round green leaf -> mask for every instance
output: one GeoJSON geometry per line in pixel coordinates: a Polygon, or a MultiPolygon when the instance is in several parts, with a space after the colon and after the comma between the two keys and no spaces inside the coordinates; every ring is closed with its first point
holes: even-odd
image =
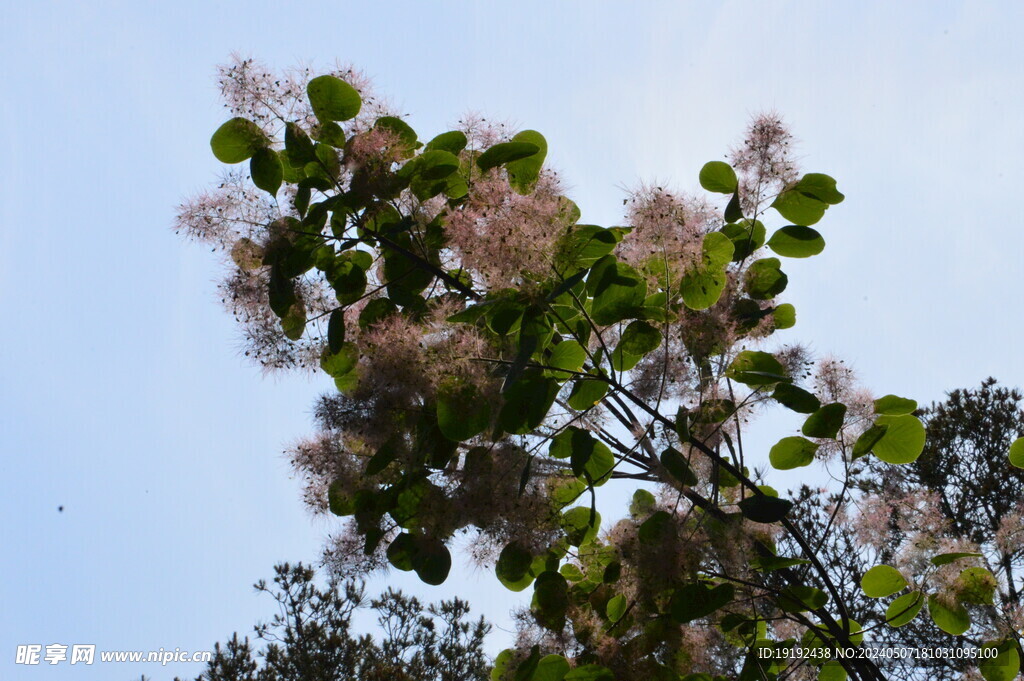
{"type": "Polygon", "coordinates": [[[769,454],[771,465],[775,468],[781,470],[788,470],[809,465],[813,460],[819,445],[799,436],[785,437],[772,447],[769,454]]]}
{"type": "Polygon", "coordinates": [[[549,570],[541,573],[537,578],[534,585],[534,601],[540,622],[548,628],[558,630],[564,625],[565,617],[569,602],[567,581],[559,572],[549,570]]]}
{"type": "Polygon", "coordinates": [[[767,243],[768,247],[776,253],[785,257],[804,258],[816,255],[822,252],[825,246],[825,242],[820,233],[810,227],[799,225],[789,225],[781,228],[774,233],[767,243]]]}
{"type": "Polygon", "coordinates": [[[925,428],[919,419],[912,415],[899,415],[893,416],[883,415],[876,419],[876,425],[883,425],[887,427],[885,434],[875,444],[872,450],[879,459],[885,462],[893,464],[905,464],[916,460],[923,450],[926,437],[925,428]]]}
{"type": "Polygon", "coordinates": [[[508,163],[506,167],[509,175],[509,183],[513,190],[520,194],[529,194],[534,188],[539,178],[541,169],[547,153],[547,142],[541,133],[533,130],[525,130],[516,134],[511,141],[515,143],[529,143],[537,146],[538,152],[527,157],[508,163]]]}
{"type": "Polygon", "coordinates": [[[924,605],[925,599],[923,594],[919,591],[913,591],[897,598],[889,605],[886,611],[886,620],[890,626],[895,628],[903,626],[913,620],[918,614],[924,605]]]}
{"type": "Polygon", "coordinates": [[[644,321],[637,320],[630,323],[621,336],[618,347],[626,354],[642,357],[660,346],[662,339],[661,331],[644,321]]]}
{"type": "Polygon", "coordinates": [[[942,630],[949,634],[957,636],[962,634],[969,629],[971,621],[967,611],[961,604],[951,608],[941,602],[935,594],[928,597],[928,605],[929,613],[934,623],[942,630]]]}
{"type": "Polygon", "coordinates": [[[1016,678],[1020,671],[1021,663],[1016,641],[1010,640],[1003,641],[991,641],[986,643],[980,648],[984,651],[994,648],[999,652],[996,656],[990,657],[986,654],[982,654],[979,663],[979,670],[986,681],[1011,681],[1016,678]]]}
{"type": "Polygon", "coordinates": [[[863,576],[861,582],[861,587],[866,596],[872,598],[881,598],[894,594],[907,586],[907,581],[897,569],[887,565],[878,565],[868,570],[863,576]]]}
{"type": "Polygon", "coordinates": [[[874,401],[874,410],[876,414],[883,415],[904,415],[913,413],[917,408],[917,402],[913,400],[890,394],[874,401]]]}
{"type": "Polygon", "coordinates": [[[955,588],[961,602],[979,605],[994,605],[995,590],[997,585],[995,578],[990,571],[985,568],[976,566],[963,569],[957,578],[955,588]]]}
{"type": "Polygon", "coordinates": [[[392,565],[400,570],[407,571],[413,571],[413,556],[416,551],[416,542],[414,537],[407,533],[401,533],[394,539],[388,547],[386,553],[388,560],[392,565]]]}
{"type": "Polygon", "coordinates": [[[453,379],[443,383],[438,389],[437,400],[437,412],[438,426],[445,437],[455,442],[467,440],[481,433],[490,425],[491,415],[491,404],[489,400],[483,399],[478,390],[473,384],[453,379]]]}
{"type": "Polygon", "coordinates": [[[561,520],[561,527],[566,532],[570,546],[581,546],[591,541],[597,534],[600,524],[600,514],[593,511],[593,523],[591,523],[592,510],[588,507],[580,506],[570,509],[563,514],[561,520]]]}
{"type": "Polygon", "coordinates": [[[784,218],[798,225],[812,225],[818,222],[823,216],[828,204],[801,192],[791,189],[781,193],[775,200],[772,205],[784,218]]]}
{"type": "Polygon", "coordinates": [[[786,383],[782,383],[777,386],[774,391],[772,397],[781,404],[793,411],[805,414],[810,414],[818,410],[821,407],[819,399],[811,393],[797,386],[786,383]]]}
{"type": "Polygon", "coordinates": [[[798,585],[794,585],[783,590],[779,597],[778,604],[779,608],[788,612],[800,612],[808,610],[814,610],[824,607],[829,599],[828,594],[821,590],[813,587],[798,585]]]}
{"type": "Polygon", "coordinates": [[[781,262],[776,258],[764,258],[753,262],[748,268],[744,278],[744,289],[750,297],[759,300],[767,300],[775,297],[784,291],[788,283],[788,276],[780,270],[781,262]]]}
{"type": "Polygon", "coordinates": [[[839,403],[833,403],[822,407],[810,415],[802,427],[802,433],[808,437],[827,439],[834,439],[841,428],[847,409],[846,405],[839,403]]]}
{"type": "Polygon", "coordinates": [[[672,476],[682,484],[691,486],[698,484],[698,479],[685,457],[676,448],[670,447],[662,452],[660,459],[661,463],[672,476]]]}
{"type": "Polygon", "coordinates": [[[564,681],[615,681],[615,676],[612,671],[602,665],[596,664],[588,664],[574,668],[565,675],[564,681]]]}
{"type": "Polygon", "coordinates": [[[748,257],[758,249],[765,244],[766,230],[764,225],[759,221],[741,221],[743,222],[726,224],[720,231],[731,239],[734,246],[733,261],[738,262],[748,257]]]}
{"type": "Polygon", "coordinates": [[[737,190],[737,177],[732,167],[727,163],[720,161],[712,161],[705,164],[701,170],[699,176],[699,180],[702,187],[708,191],[725,194],[731,194],[737,190]]]}
{"type": "Polygon", "coordinates": [[[257,151],[265,147],[268,141],[261,129],[254,123],[244,118],[236,117],[226,122],[217,129],[211,138],[210,142],[211,148],[216,158],[222,162],[231,164],[238,163],[250,158],[257,151]]]}
{"type": "Polygon", "coordinates": [[[358,92],[349,84],[336,77],[328,75],[324,75],[312,79],[307,86],[307,94],[315,114],[320,121],[346,121],[356,116],[361,108],[361,98],[358,92]]]}
{"type": "Polygon", "coordinates": [[[833,659],[826,661],[821,667],[817,677],[817,681],[844,681],[848,678],[848,674],[839,660],[833,659]]]}
{"type": "Polygon", "coordinates": [[[555,654],[551,654],[540,659],[530,681],[562,681],[570,670],[570,666],[568,662],[563,656],[555,654]]]}
{"type": "Polygon", "coordinates": [[[444,542],[436,538],[418,537],[415,550],[412,557],[412,566],[421,580],[430,585],[441,585],[446,579],[451,567],[451,555],[444,542]]]}
{"type": "Polygon", "coordinates": [[[604,381],[588,379],[582,379],[575,382],[568,399],[568,403],[571,408],[581,411],[591,408],[597,404],[605,395],[608,389],[608,384],[604,381]]]}
{"type": "MultiPolygon", "coordinates": [[[[547,362],[550,366],[569,371],[577,372],[581,369],[586,358],[586,352],[582,346],[575,340],[564,340],[552,349],[551,354],[547,362]]],[[[566,374],[558,372],[552,372],[556,377],[567,378],[566,374]]]]}
{"type": "Polygon", "coordinates": [[[627,606],[627,601],[624,595],[618,594],[610,599],[606,605],[606,615],[611,622],[618,622],[625,614],[627,606]]]}
{"type": "Polygon", "coordinates": [[[807,173],[791,189],[828,204],[838,204],[844,200],[844,195],[836,189],[836,181],[828,175],[817,173],[807,173]]]}
{"type": "Polygon", "coordinates": [[[686,623],[709,615],[732,602],[735,594],[734,587],[730,584],[720,584],[713,587],[699,582],[684,585],[676,589],[671,598],[669,607],[672,618],[679,623],[686,623]]]}
{"type": "Polygon", "coordinates": [[[785,303],[776,306],[772,312],[775,329],[780,330],[791,328],[796,325],[796,316],[795,307],[791,304],[785,303]]]}
{"type": "Polygon", "coordinates": [[[496,573],[498,578],[505,587],[513,591],[521,591],[531,584],[532,576],[528,573],[534,557],[527,549],[517,543],[513,542],[505,546],[500,555],[496,565],[496,573]]]}
{"type": "Polygon", "coordinates": [[[1017,438],[1011,445],[1009,452],[1009,460],[1012,465],[1018,468],[1024,468],[1024,437],[1017,438]]]}
{"type": "Polygon", "coordinates": [[[784,367],[775,356],[767,352],[746,350],[738,353],[729,366],[725,375],[731,379],[749,386],[762,386],[785,382],[790,380],[784,367]]]}
{"type": "Polygon", "coordinates": [[[254,184],[275,197],[283,181],[283,167],[278,154],[272,149],[265,147],[255,151],[250,161],[250,175],[254,184]]]}
{"type": "Polygon", "coordinates": [[[540,153],[540,147],[536,144],[528,142],[507,142],[496,144],[485,151],[477,158],[477,164],[480,169],[485,171],[494,167],[534,156],[540,153]]]}
{"type": "Polygon", "coordinates": [[[748,497],[739,502],[738,506],[744,517],[759,523],[772,523],[780,521],[786,516],[793,505],[791,501],[763,495],[748,497]]]}
{"type": "Polygon", "coordinates": [[[424,151],[429,152],[435,150],[439,150],[448,152],[452,154],[458,154],[465,148],[468,142],[466,135],[461,131],[450,131],[436,136],[426,144],[424,151]]]}

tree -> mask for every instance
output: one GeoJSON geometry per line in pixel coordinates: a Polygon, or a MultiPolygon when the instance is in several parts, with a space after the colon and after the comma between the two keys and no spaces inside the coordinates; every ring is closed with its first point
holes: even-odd
{"type": "Polygon", "coordinates": [[[258,656],[247,636],[239,640],[237,632],[223,646],[216,644],[213,658],[196,681],[414,681],[485,681],[490,667],[483,651],[483,640],[491,626],[482,619],[468,622],[469,605],[458,599],[424,607],[417,599],[389,590],[368,604],[377,614],[377,623],[384,635],[379,642],[369,635],[355,636],[352,631],[352,616],[356,610],[367,606],[363,588],[351,580],[344,582],[334,575],[322,589],[316,582],[314,570],[299,564],[284,564],[276,566],[273,587],[259,581],[255,588],[273,598],[280,609],[269,622],[255,626],[256,638],[268,643],[258,656]]]}
{"type": "MultiPolygon", "coordinates": [[[[861,576],[876,562],[885,562],[908,574],[919,570],[913,564],[936,550],[961,552],[964,557],[945,566],[933,566],[932,581],[947,581],[949,590],[961,593],[962,604],[971,624],[962,636],[954,636],[917,619],[887,632],[887,639],[895,645],[926,650],[968,648],[982,645],[986,640],[1013,637],[1024,628],[1024,604],[1020,598],[1024,560],[1021,542],[1024,501],[1024,471],[1005,466],[1005,454],[1024,431],[1024,413],[1019,390],[1000,387],[992,377],[976,388],[950,391],[946,400],[919,411],[928,435],[922,455],[913,463],[894,469],[867,458],[852,478],[860,493],[826,533],[828,514],[822,512],[821,497],[805,489],[795,510],[808,535],[821,540],[821,552],[837,583],[852,583],[847,577],[861,576]],[[991,573],[993,580],[960,562],[975,559],[991,573]]],[[[891,661],[897,678],[957,679],[972,666],[968,658],[944,658],[891,661]]],[[[855,588],[847,594],[863,623],[884,623],[886,610],[879,600],[866,597],[855,588]]]]}
{"type": "MultiPolygon", "coordinates": [[[[778,299],[789,284],[782,258],[806,258],[822,252],[826,240],[814,226],[844,197],[827,174],[798,172],[790,152],[791,136],[777,115],[758,116],[727,160],[704,164],[698,182],[722,203],[645,186],[629,195],[625,227],[580,224],[581,211],[562,191],[557,175],[544,165],[548,143],[537,130],[514,131],[472,117],[424,142],[406,120],[390,113],[355,70],[343,69],[314,77],[308,70],[276,76],[247,60],[221,70],[221,89],[232,116],[210,139],[217,159],[249,168],[228,174],[218,188],[181,206],[179,226],[230,256],[224,300],[242,324],[251,355],[267,369],[322,368],[337,386],[316,404],[319,433],[294,447],[293,464],[308,483],[306,499],[313,508],[349,519],[327,552],[330,564],[350,574],[391,566],[437,585],[449,575],[452,537],[473,531],[472,552],[511,590],[533,589],[532,604],[517,646],[497,659],[494,679],[673,679],[704,673],[751,679],[820,674],[820,678],[882,679],[872,659],[838,656],[865,636],[815,545],[789,514],[793,504],[768,486],[743,442],[746,423],[773,406],[803,417],[801,435],[784,438],[767,453],[772,466],[787,470],[818,462],[840,467],[840,502],[849,496],[853,461],[871,455],[890,467],[914,462],[925,444],[914,401],[891,395],[876,400],[855,385],[840,361],[815,361],[797,343],[772,347],[776,332],[795,326],[795,309],[778,299]],[[596,498],[610,480],[636,486],[630,513],[602,533],[596,498]]],[[[959,617],[954,595],[937,589],[924,594],[937,621],[959,617]]]]}

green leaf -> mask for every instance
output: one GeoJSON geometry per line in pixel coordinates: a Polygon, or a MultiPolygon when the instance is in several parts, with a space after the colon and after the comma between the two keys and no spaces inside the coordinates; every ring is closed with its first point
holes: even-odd
{"type": "Polygon", "coordinates": [[[418,157],[417,166],[417,171],[422,178],[429,180],[439,180],[447,177],[459,169],[460,163],[458,157],[449,152],[441,150],[432,150],[424,153],[418,157]]]}
{"type": "Polygon", "coordinates": [[[498,578],[505,587],[516,592],[521,591],[532,583],[532,576],[529,572],[534,557],[526,548],[516,542],[512,542],[505,546],[499,556],[496,566],[496,573],[498,578]]]}
{"type": "MultiPolygon", "coordinates": [[[[586,351],[576,340],[564,340],[552,349],[551,354],[546,363],[550,366],[569,371],[577,372],[580,371],[586,358],[586,351]]],[[[567,378],[566,374],[559,372],[552,372],[556,378],[567,378]]]]}
{"type": "Polygon", "coordinates": [[[775,307],[773,311],[773,318],[775,329],[780,330],[791,328],[796,324],[796,315],[795,308],[792,304],[784,303],[775,307]]]}
{"type": "Polygon", "coordinates": [[[662,339],[662,334],[658,329],[646,322],[637,320],[630,323],[622,334],[618,346],[621,351],[632,356],[642,357],[660,346],[662,339]]]}
{"type": "Polygon", "coordinates": [[[875,424],[861,434],[854,445],[852,453],[854,459],[859,458],[869,453],[872,449],[885,434],[889,426],[875,424]]]}
{"type": "Polygon", "coordinates": [[[592,511],[589,507],[578,506],[570,509],[563,514],[561,520],[561,527],[566,533],[568,541],[571,546],[581,546],[587,544],[596,537],[600,524],[600,514],[592,511]]]}
{"type": "Polygon", "coordinates": [[[834,439],[841,428],[847,409],[846,405],[839,403],[833,403],[822,407],[809,416],[802,428],[802,433],[808,437],[827,439],[834,439]]]}
{"type": "Polygon", "coordinates": [[[780,609],[789,612],[799,612],[823,608],[829,599],[828,594],[821,590],[809,586],[795,585],[783,590],[779,597],[778,605],[780,609]]]}
{"type": "Polygon", "coordinates": [[[807,173],[791,189],[828,204],[838,204],[844,200],[844,195],[836,189],[836,181],[828,175],[817,173],[807,173]]]}
{"type": "Polygon", "coordinates": [[[810,414],[818,410],[821,407],[819,399],[811,393],[797,386],[787,383],[783,383],[776,386],[772,396],[777,401],[784,406],[797,413],[810,414]]]}
{"type": "Polygon", "coordinates": [[[739,353],[733,360],[725,373],[726,377],[752,387],[769,385],[784,382],[789,382],[790,380],[784,367],[772,354],[764,352],[747,350],[739,353]]]}
{"type": "Polygon", "coordinates": [[[798,225],[812,225],[818,222],[823,216],[828,204],[798,191],[791,189],[781,193],[775,200],[772,205],[782,217],[798,225]]]}
{"type": "Polygon", "coordinates": [[[528,142],[507,142],[496,144],[485,151],[477,158],[476,163],[481,170],[486,171],[492,168],[530,157],[540,153],[540,147],[536,144],[528,142]]]}
{"type": "Polygon", "coordinates": [[[217,129],[211,138],[210,145],[215,157],[222,162],[232,164],[239,163],[250,158],[255,152],[267,146],[268,140],[262,130],[254,123],[244,118],[236,117],[226,122],[217,129]]]}
{"type": "Polygon", "coordinates": [[[881,415],[904,415],[913,413],[917,408],[917,402],[913,400],[890,394],[874,401],[874,413],[881,415]]]}
{"type": "Polygon", "coordinates": [[[328,487],[328,496],[329,508],[332,513],[339,516],[347,516],[352,515],[355,511],[354,499],[345,494],[342,485],[339,481],[335,481],[328,487]]]}
{"type": "Polygon", "coordinates": [[[804,258],[819,254],[824,250],[825,242],[821,234],[812,228],[801,225],[791,225],[783,227],[776,231],[767,243],[768,247],[776,253],[785,257],[804,258]]]}
{"type": "Polygon", "coordinates": [[[1024,437],[1019,437],[1011,445],[1009,451],[1009,460],[1010,464],[1018,468],[1024,468],[1024,437]]]}
{"type": "Polygon", "coordinates": [[[863,576],[861,582],[861,587],[866,596],[873,598],[882,598],[893,594],[903,589],[908,584],[906,580],[898,570],[885,564],[871,567],[863,576]]]}
{"type": "Polygon", "coordinates": [[[557,380],[542,377],[528,371],[517,381],[512,384],[504,394],[504,403],[499,413],[498,424],[506,432],[514,434],[527,434],[542,423],[557,395],[560,386],[557,380]]]}
{"type": "Polygon", "coordinates": [[[786,516],[793,505],[791,501],[763,495],[744,498],[738,505],[743,516],[755,522],[767,524],[778,522],[786,516]]]}
{"type": "Polygon", "coordinates": [[[676,529],[671,515],[665,511],[657,511],[642,523],[638,529],[638,539],[641,544],[649,546],[657,546],[665,543],[671,537],[675,534],[676,529]]]}
{"type": "Polygon", "coordinates": [[[605,395],[608,389],[608,384],[604,381],[588,379],[581,379],[576,381],[570,394],[568,399],[568,403],[571,408],[581,411],[588,409],[596,405],[605,395]]]}
{"type": "Polygon", "coordinates": [[[991,572],[985,568],[976,566],[967,568],[961,571],[956,581],[954,588],[961,602],[977,605],[989,606],[994,605],[995,590],[997,583],[991,572]]]}
{"type": "Polygon", "coordinates": [[[541,133],[533,130],[525,130],[516,134],[512,139],[511,143],[529,143],[537,146],[539,152],[524,158],[510,162],[506,165],[509,177],[509,183],[513,190],[520,194],[529,194],[534,188],[539,178],[541,168],[547,152],[547,142],[541,133]]]}
{"type": "Polygon", "coordinates": [[[813,460],[819,445],[799,436],[785,437],[772,447],[769,453],[769,458],[772,466],[779,470],[788,470],[809,465],[813,460]]]}
{"type": "Polygon", "coordinates": [[[612,252],[619,241],[615,233],[610,230],[594,225],[581,225],[577,224],[567,230],[560,240],[557,248],[556,267],[567,276],[579,270],[590,268],[603,258],[612,252]]]}
{"type": "Polygon", "coordinates": [[[453,378],[445,381],[439,386],[437,394],[437,412],[438,426],[445,437],[456,442],[465,441],[481,433],[491,424],[491,403],[481,395],[478,389],[470,382],[453,378]]]}
{"type": "Polygon", "coordinates": [[[356,116],[360,112],[362,100],[358,92],[349,84],[336,77],[328,75],[324,75],[312,79],[307,86],[307,93],[310,103],[317,118],[322,121],[346,121],[356,116]]]}
{"type": "Polygon", "coordinates": [[[680,285],[684,304],[690,309],[701,310],[709,308],[719,300],[727,281],[725,267],[732,260],[734,249],[732,239],[720,232],[712,232],[704,236],[702,244],[702,257],[699,263],[683,275],[680,285]]]}
{"type": "Polygon", "coordinates": [[[660,459],[661,463],[670,474],[674,478],[683,485],[692,486],[698,484],[698,479],[685,457],[675,448],[669,447],[662,452],[660,459]]]}
{"type": "Polygon", "coordinates": [[[424,152],[428,152],[436,150],[445,151],[454,154],[459,154],[466,146],[468,141],[466,135],[461,131],[455,130],[438,135],[428,142],[424,148],[424,152]]]}
{"type": "Polygon", "coordinates": [[[401,533],[391,542],[386,551],[387,558],[392,565],[402,571],[413,571],[413,556],[416,551],[416,540],[411,534],[405,533],[401,533]]]}
{"type": "Polygon", "coordinates": [[[895,628],[907,624],[917,617],[925,602],[924,595],[919,591],[912,591],[893,600],[886,610],[886,620],[890,626],[895,628]]]}
{"type": "Polygon", "coordinates": [[[616,681],[615,676],[612,671],[602,665],[596,664],[587,664],[575,668],[568,672],[564,677],[564,681],[616,681]]]}
{"type": "Polygon", "coordinates": [[[775,297],[784,291],[788,283],[788,276],[780,270],[781,262],[776,258],[762,258],[751,263],[744,276],[744,290],[752,298],[756,300],[768,300],[775,297]]]}
{"type": "Polygon", "coordinates": [[[876,424],[887,426],[886,432],[874,446],[872,450],[877,458],[885,462],[893,464],[905,464],[916,460],[923,450],[926,437],[925,428],[919,419],[913,415],[883,416],[876,418],[876,424]]]}
{"type": "Polygon", "coordinates": [[[611,598],[606,605],[606,615],[611,622],[617,622],[622,619],[626,611],[627,605],[627,600],[623,595],[619,594],[611,598]]]}
{"type": "Polygon", "coordinates": [[[1011,681],[1017,677],[1021,666],[1020,654],[1017,648],[1017,642],[1013,640],[987,642],[981,646],[981,651],[979,665],[979,670],[985,681],[1011,681]],[[987,650],[994,648],[999,652],[996,656],[990,657],[987,650]]]}
{"type": "Polygon", "coordinates": [[[971,558],[980,557],[984,554],[972,552],[951,552],[934,555],[930,560],[931,563],[936,566],[943,566],[964,558],[971,558]]]}
{"type": "Polygon", "coordinates": [[[848,678],[848,674],[838,659],[830,659],[822,665],[817,676],[817,681],[844,681],[848,678]]]}
{"type": "Polygon", "coordinates": [[[451,567],[451,556],[449,550],[441,540],[428,537],[417,537],[416,549],[412,557],[412,566],[421,580],[430,585],[441,585],[446,579],[451,567]]]}
{"type": "Polygon", "coordinates": [[[720,161],[712,161],[705,164],[700,171],[699,180],[702,187],[708,191],[725,194],[733,194],[737,188],[737,177],[732,167],[727,163],[720,161]]]}
{"type": "Polygon", "coordinates": [[[707,616],[731,603],[735,594],[734,587],[730,584],[722,584],[712,587],[700,582],[683,585],[676,589],[671,598],[669,608],[673,620],[679,623],[687,623],[707,616]]]}
{"type": "Polygon", "coordinates": [[[349,373],[356,366],[359,355],[358,347],[353,343],[347,342],[342,344],[337,353],[331,353],[328,348],[321,357],[320,364],[322,369],[329,375],[335,378],[341,377],[349,373]]]}
{"type": "Polygon", "coordinates": [[[294,341],[302,337],[307,322],[305,309],[300,300],[291,306],[286,314],[281,319],[281,323],[282,329],[286,337],[294,341]]]}
{"type": "Polygon", "coordinates": [[[393,116],[384,116],[377,119],[373,127],[388,131],[397,137],[399,144],[407,150],[411,150],[415,148],[417,144],[417,133],[407,122],[400,118],[393,116]]]}
{"type": "Polygon", "coordinates": [[[591,318],[597,325],[608,325],[616,323],[636,314],[646,298],[646,281],[637,274],[630,266],[616,261],[614,257],[609,255],[601,260],[591,269],[587,284],[588,290],[592,291],[593,299],[591,318]]]}
{"type": "Polygon", "coordinates": [[[954,636],[959,636],[968,630],[971,623],[970,617],[964,606],[960,605],[951,608],[941,602],[935,594],[928,597],[928,605],[929,613],[934,623],[942,630],[954,636]]]}
{"type": "Polygon", "coordinates": [[[339,352],[345,339],[345,333],[346,329],[343,309],[336,309],[330,314],[328,325],[328,351],[333,354],[339,352]]]}
{"type": "Polygon", "coordinates": [[[564,626],[566,613],[569,604],[568,589],[568,582],[559,572],[548,570],[541,573],[537,578],[534,585],[534,601],[538,618],[541,624],[552,630],[559,631],[564,626]]]}
{"type": "Polygon", "coordinates": [[[269,148],[265,147],[255,151],[250,161],[250,176],[257,187],[275,196],[280,188],[283,180],[283,167],[277,152],[269,148]]]}
{"type": "Polygon", "coordinates": [[[766,227],[759,221],[742,221],[744,222],[726,224],[720,231],[731,239],[734,246],[734,253],[731,261],[738,262],[744,260],[765,244],[766,234],[766,227]]]}
{"type": "Polygon", "coordinates": [[[530,681],[562,681],[570,670],[570,666],[565,657],[555,654],[550,654],[540,659],[530,681]]]}
{"type": "Polygon", "coordinates": [[[291,166],[301,168],[310,163],[315,163],[317,159],[314,144],[305,131],[295,123],[288,122],[285,129],[285,144],[286,156],[291,166]]]}

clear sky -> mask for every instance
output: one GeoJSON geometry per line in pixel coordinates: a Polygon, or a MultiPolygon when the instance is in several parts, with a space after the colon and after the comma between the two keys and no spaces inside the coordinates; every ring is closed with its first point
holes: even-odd
{"type": "MultiPolygon", "coordinates": [[[[1022,278],[1024,231],[1016,207],[1024,175],[1024,41],[1024,4],[1017,2],[402,2],[4,2],[0,8],[0,317],[3,331],[0,365],[0,679],[110,680],[199,674],[202,665],[15,666],[15,648],[21,643],[94,643],[101,649],[206,649],[272,611],[249,587],[281,560],[315,560],[329,525],[309,519],[281,451],[311,428],[310,403],[326,382],[302,377],[264,378],[238,355],[238,333],[215,299],[216,259],[169,230],[178,200],[215,179],[219,165],[209,152],[208,137],[225,117],[217,99],[213,68],[237,50],[277,67],[350,61],[366,70],[424,135],[441,132],[471,108],[545,132],[550,162],[561,170],[588,223],[613,224],[619,221],[624,187],[645,180],[695,190],[697,170],[736,141],[752,113],[774,108],[790,122],[806,169],[833,174],[848,198],[821,223],[828,246],[823,255],[788,267],[799,322],[790,337],[850,361],[869,388],[930,401],[992,375],[1009,384],[1024,385],[1022,278]]],[[[391,578],[431,600],[459,593],[506,629],[518,596],[504,591],[491,574],[456,560],[456,575],[442,588],[391,578]]]]}

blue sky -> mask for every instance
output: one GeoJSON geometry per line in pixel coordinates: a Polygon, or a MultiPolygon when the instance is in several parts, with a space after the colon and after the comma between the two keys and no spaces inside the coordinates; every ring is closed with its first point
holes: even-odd
{"type": "MultiPolygon", "coordinates": [[[[821,223],[829,247],[821,256],[791,266],[788,299],[799,311],[792,339],[848,360],[869,388],[929,400],[992,375],[1009,384],[1024,384],[1021,301],[1024,234],[1016,207],[1024,174],[1023,4],[972,2],[618,2],[306,2],[299,6],[253,1],[241,3],[4,3],[0,17],[0,302],[4,330],[0,369],[0,531],[4,565],[0,587],[0,677],[11,679],[125,679],[198,674],[201,665],[14,666],[17,643],[95,643],[101,649],[207,648],[272,611],[249,587],[281,560],[315,560],[328,526],[305,513],[281,450],[311,428],[309,407],[325,382],[303,377],[265,378],[239,356],[237,331],[216,302],[216,258],[169,230],[178,201],[217,178],[207,139],[225,116],[217,100],[213,68],[235,50],[276,67],[349,60],[367,71],[423,134],[444,130],[470,109],[545,132],[551,164],[559,168],[589,223],[618,223],[624,188],[645,180],[693,190],[701,163],[721,156],[757,110],[777,109],[792,125],[806,169],[833,174],[848,198],[821,223]]],[[[504,628],[519,597],[501,589],[491,574],[457,561],[455,577],[435,590],[393,576],[389,580],[431,599],[461,594],[504,628]]],[[[756,442],[766,445],[792,424],[769,422],[756,442]]]]}

